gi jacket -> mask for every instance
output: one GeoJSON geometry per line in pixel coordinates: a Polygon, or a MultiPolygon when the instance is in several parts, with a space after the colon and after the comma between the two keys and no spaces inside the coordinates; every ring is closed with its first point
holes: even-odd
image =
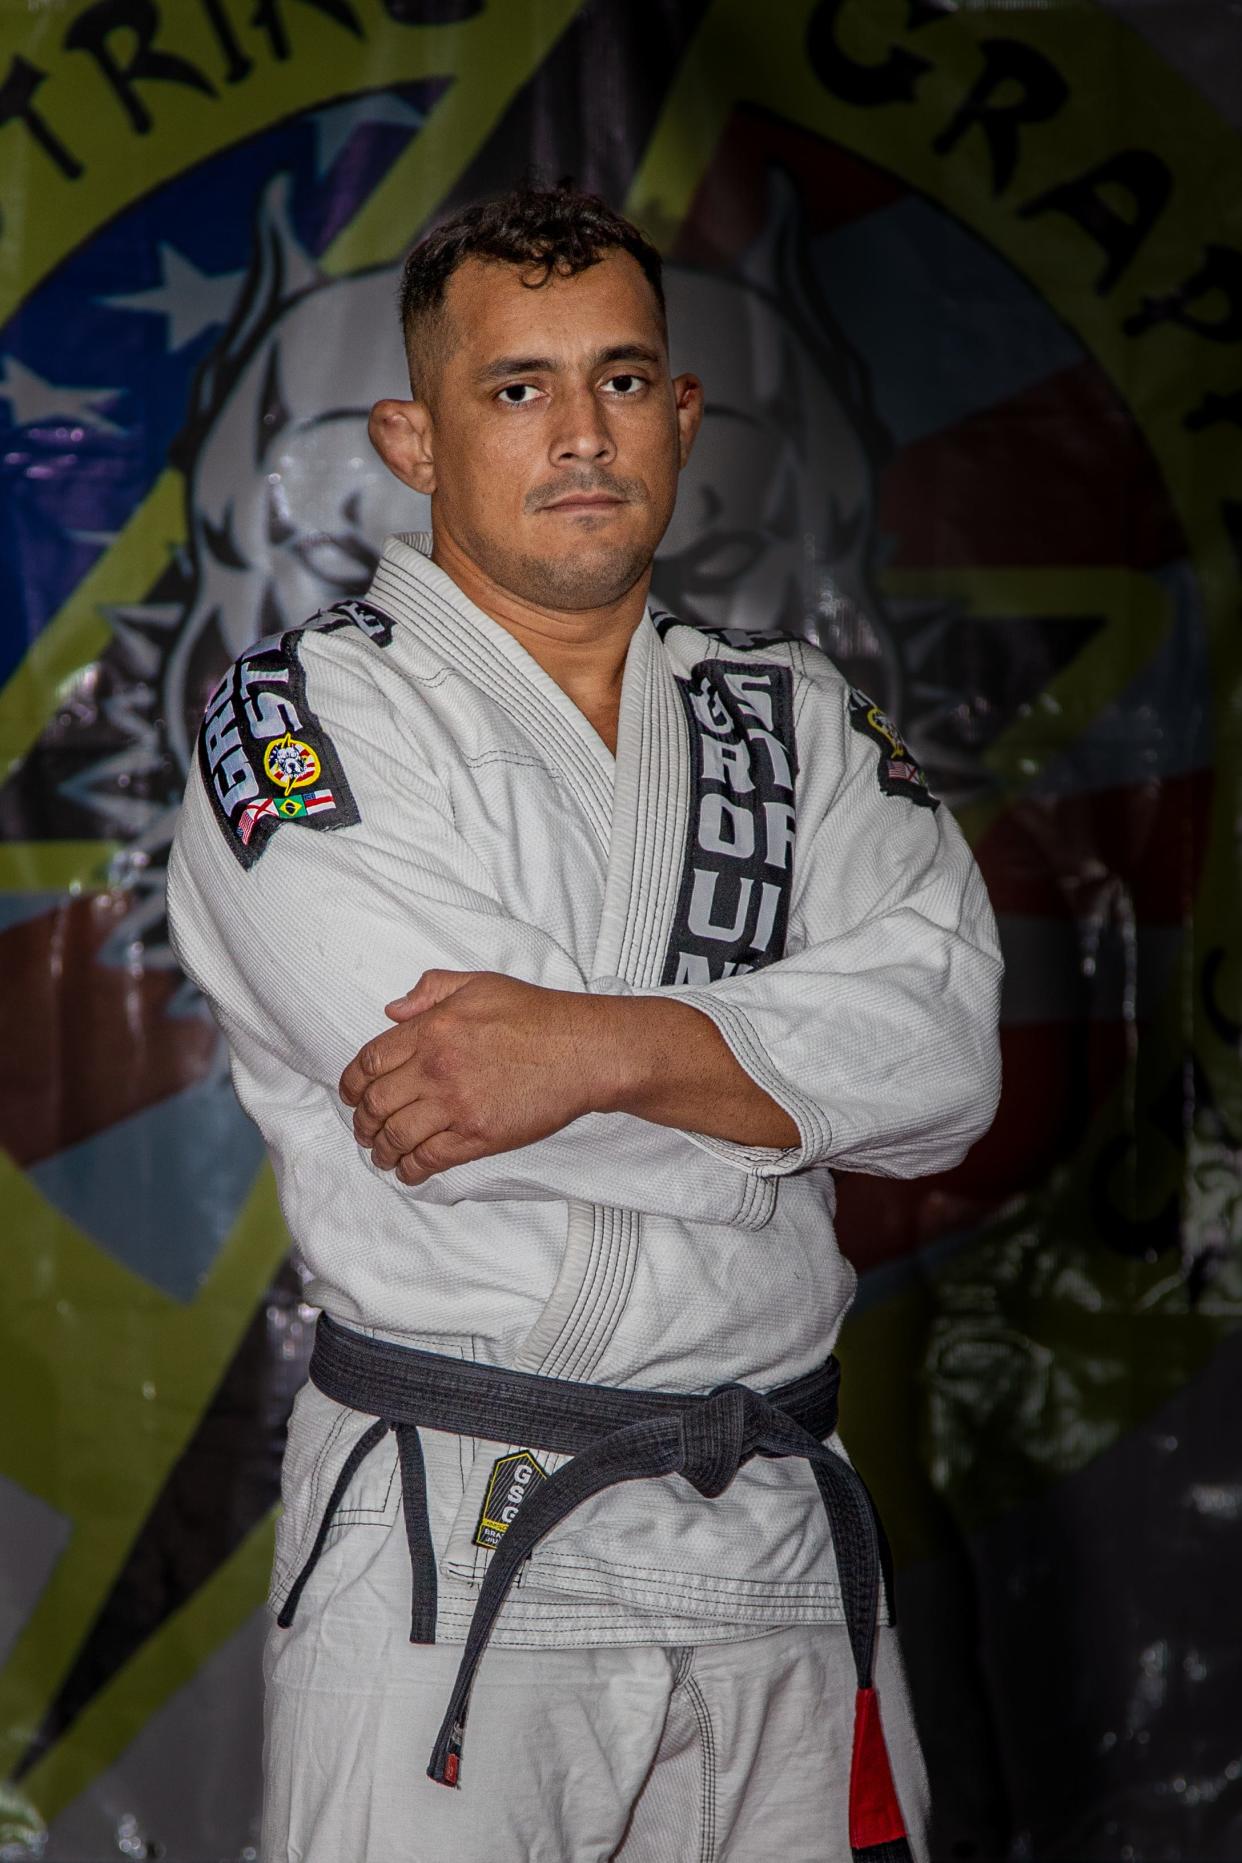
{"type": "MultiPolygon", "coordinates": [[[[391,538],[366,601],[345,603],[241,656],[209,701],[169,873],[170,920],[177,956],[210,1000],[227,1039],[238,1096],[267,1139],[289,1228],[311,1278],[307,1296],[347,1325],[431,1350],[570,1379],[700,1392],[730,1378],[766,1389],[810,1371],[831,1351],[856,1282],[833,1237],[831,1166],[898,1177],[945,1170],[989,1124],[997,1100],[999,959],[992,916],[974,860],[891,723],[806,642],[709,634],[650,611],[634,633],[624,672],[617,759],[550,676],[428,560],[429,538],[391,538]],[[590,1115],[534,1145],[448,1170],[413,1188],[376,1169],[356,1141],[336,1083],[358,1048],[387,1025],[382,1009],[431,967],[495,971],[560,990],[673,994],[710,1016],[741,1065],[797,1123],[800,1144],[785,1151],[733,1144],[615,1114],[590,1115]]],[[[535,1553],[501,1619],[497,1642],[687,1641],[842,1615],[822,1510],[803,1464],[755,1460],[713,1501],[673,1476],[604,1494],[561,1525],[535,1553]]],[[[425,1431],[432,1524],[442,1575],[439,1635],[461,1637],[492,1547],[549,1458],[425,1431]]],[[[287,1590],[348,1452],[368,1422],[307,1386],[298,1399],[286,1462],[273,1601],[287,1590]]],[[[392,1438],[366,1462],[340,1518],[392,1524],[400,1500],[392,1438]]]]}

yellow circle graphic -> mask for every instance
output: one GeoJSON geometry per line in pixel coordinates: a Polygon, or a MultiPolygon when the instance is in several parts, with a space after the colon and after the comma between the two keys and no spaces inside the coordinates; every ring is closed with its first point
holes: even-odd
{"type": "Polygon", "coordinates": [[[321,771],[320,761],[314,748],[286,732],[284,737],[269,744],[264,757],[264,769],[269,778],[287,793],[313,783],[319,776],[321,771]]]}

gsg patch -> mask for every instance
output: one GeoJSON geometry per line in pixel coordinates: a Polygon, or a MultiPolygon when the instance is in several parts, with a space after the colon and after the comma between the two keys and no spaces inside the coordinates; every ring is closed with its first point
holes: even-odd
{"type": "Polygon", "coordinates": [[[290,819],[312,828],[338,828],[358,822],[359,814],[333,744],[307,701],[300,655],[301,633],[294,631],[255,647],[231,667],[209,701],[198,741],[199,770],[231,850],[247,871],[257,862],[276,828],[290,819]]]}
{"type": "Polygon", "coordinates": [[[545,1470],[528,1450],[520,1450],[498,1458],[493,1468],[472,1542],[482,1549],[495,1549],[515,1519],[524,1501],[547,1477],[545,1470]]]}
{"type": "Polygon", "coordinates": [[[887,795],[898,796],[934,811],[939,808],[939,800],[930,791],[925,774],[891,719],[861,691],[853,687],[849,694],[849,716],[852,727],[878,745],[880,753],[877,776],[880,788],[887,795]]]}

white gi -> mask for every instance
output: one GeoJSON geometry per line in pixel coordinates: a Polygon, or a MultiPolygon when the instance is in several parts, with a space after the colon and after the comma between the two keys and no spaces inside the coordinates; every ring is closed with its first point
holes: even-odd
{"type": "MultiPolygon", "coordinates": [[[[990,907],[969,851],[890,724],[808,643],[713,636],[650,612],[635,632],[625,665],[616,762],[583,715],[524,649],[428,560],[429,538],[390,539],[370,593],[242,656],[210,701],[168,876],[173,944],[227,1034],[238,1096],[265,1136],[312,1299],[346,1326],[433,1351],[570,1379],[698,1393],[731,1379],[764,1391],[813,1370],[832,1349],[856,1280],[834,1241],[831,1166],[897,1177],[943,1170],[958,1160],[991,1120],[1000,1083],[996,1029],[1000,965],[990,907]],[[494,971],[556,989],[673,994],[709,1015],[743,1067],[796,1122],[801,1144],[780,1152],[681,1133],[623,1115],[591,1115],[531,1147],[450,1169],[413,1188],[374,1168],[336,1087],[345,1064],[384,1026],[383,1007],[432,967],[494,971]]],[[[791,1626],[838,1626],[843,1616],[824,1514],[805,1463],[755,1459],[713,1500],[674,1478],[632,1483],[591,1500],[539,1545],[502,1613],[492,1642],[499,1649],[715,1645],[791,1626]]],[[[431,1524],[439,1565],[437,1640],[460,1644],[504,1513],[492,1479],[498,1457],[522,1448],[424,1432],[431,1524]]],[[[278,1606],[304,1561],[342,1464],[371,1421],[305,1386],[291,1421],[272,1600],[278,1606]]],[[[343,1499],[331,1541],[403,1546],[395,1443],[389,1436],[363,1464],[343,1499]]],[[[436,1801],[463,1798],[430,1785],[416,1744],[402,1790],[436,1801]]],[[[326,1686],[333,1659],[328,1610],[320,1620],[314,1686],[326,1686]]],[[[273,1631],[272,1663],[317,1608],[315,1574],[294,1632],[273,1631]]],[[[362,1857],[343,1822],[322,1856],[362,1857]]],[[[435,1849],[390,1850],[391,1832],[367,1857],[439,1856],[435,1849]]]]}

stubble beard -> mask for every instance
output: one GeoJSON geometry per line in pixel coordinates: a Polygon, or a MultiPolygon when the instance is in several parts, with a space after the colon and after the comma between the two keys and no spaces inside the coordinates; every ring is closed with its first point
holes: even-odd
{"type": "MultiPolygon", "coordinates": [[[[508,546],[503,538],[473,534],[467,540],[472,557],[496,585],[537,608],[565,612],[582,612],[606,608],[620,601],[649,569],[658,539],[642,538],[610,543],[597,535],[589,519],[558,553],[544,555],[508,546]]],[[[533,489],[524,499],[524,515],[533,516],[570,493],[605,490],[636,506],[650,507],[649,491],[640,479],[616,476],[587,469],[564,474],[555,481],[533,489]]]]}
{"type": "Polygon", "coordinates": [[[538,556],[479,539],[470,539],[471,555],[494,583],[516,597],[538,608],[575,612],[605,608],[621,600],[648,570],[654,551],[640,543],[611,545],[593,544],[584,539],[581,546],[557,556],[538,556]]]}

